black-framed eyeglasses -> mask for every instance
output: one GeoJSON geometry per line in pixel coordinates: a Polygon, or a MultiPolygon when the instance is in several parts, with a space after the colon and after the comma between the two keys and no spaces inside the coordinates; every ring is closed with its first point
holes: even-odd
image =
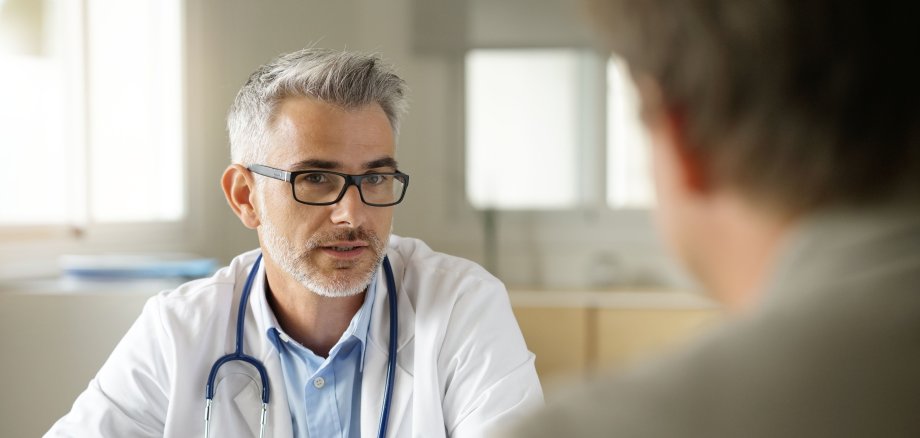
{"type": "Polygon", "coordinates": [[[321,206],[338,203],[344,196],[349,186],[353,185],[357,187],[361,199],[364,204],[377,207],[384,207],[398,204],[403,200],[409,181],[409,175],[398,171],[391,173],[374,173],[355,175],[323,170],[287,171],[261,165],[256,164],[248,166],[249,170],[257,174],[291,183],[293,197],[298,202],[309,205],[321,206]]]}

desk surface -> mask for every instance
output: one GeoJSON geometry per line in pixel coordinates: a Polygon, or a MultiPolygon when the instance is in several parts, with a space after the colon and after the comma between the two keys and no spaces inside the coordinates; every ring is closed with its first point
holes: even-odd
{"type": "Polygon", "coordinates": [[[62,294],[66,295],[83,294],[133,294],[152,295],[163,290],[175,288],[188,280],[179,278],[147,279],[85,279],[64,276],[59,278],[50,278],[19,280],[0,281],[0,294],[62,294]]]}

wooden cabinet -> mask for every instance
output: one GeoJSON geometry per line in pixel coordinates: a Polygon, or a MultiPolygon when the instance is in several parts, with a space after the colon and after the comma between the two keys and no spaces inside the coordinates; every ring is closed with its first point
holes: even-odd
{"type": "Polygon", "coordinates": [[[556,308],[548,307],[514,306],[514,312],[523,333],[529,349],[536,354],[536,368],[541,377],[566,374],[587,369],[592,358],[591,352],[594,348],[588,314],[590,309],[574,307],[562,307],[556,308]]]}
{"type": "Polygon", "coordinates": [[[544,382],[567,375],[588,374],[597,369],[622,366],[683,342],[721,319],[720,308],[712,301],[696,294],[673,292],[576,292],[511,291],[511,297],[513,308],[529,349],[535,353],[537,371],[544,382]]]}

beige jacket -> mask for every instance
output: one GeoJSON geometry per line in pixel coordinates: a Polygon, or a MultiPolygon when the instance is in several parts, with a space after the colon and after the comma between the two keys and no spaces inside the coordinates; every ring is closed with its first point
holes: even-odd
{"type": "Polygon", "coordinates": [[[719,328],[691,347],[623,375],[605,378],[566,396],[520,426],[514,437],[547,437],[920,437],[920,211],[826,213],[806,221],[790,240],[756,313],[719,328]]]}

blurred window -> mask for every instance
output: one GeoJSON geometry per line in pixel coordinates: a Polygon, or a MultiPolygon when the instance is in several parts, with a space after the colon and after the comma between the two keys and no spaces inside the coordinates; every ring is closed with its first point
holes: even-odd
{"type": "Polygon", "coordinates": [[[180,221],[185,215],[180,0],[0,0],[0,144],[6,164],[0,176],[0,227],[63,225],[77,229],[94,224],[180,221]]]}
{"type": "Polygon", "coordinates": [[[648,172],[647,139],[638,117],[636,92],[622,61],[614,58],[606,62],[593,51],[578,49],[473,49],[466,55],[466,184],[468,200],[478,209],[513,210],[561,210],[602,205],[614,209],[646,209],[652,206],[653,196],[648,172]],[[606,121],[596,115],[606,112],[606,121]]]}
{"type": "Polygon", "coordinates": [[[478,208],[499,208],[510,209],[525,208],[548,209],[569,208],[575,206],[579,197],[577,180],[579,133],[578,129],[579,111],[579,52],[572,50],[473,50],[467,57],[467,119],[467,193],[472,204],[478,208]],[[544,84],[556,84],[550,88],[544,84]]]}
{"type": "Polygon", "coordinates": [[[650,146],[648,136],[640,120],[638,93],[630,77],[625,62],[614,56],[607,63],[607,94],[606,149],[607,153],[606,168],[607,204],[612,208],[650,208],[654,203],[654,194],[650,175],[649,150],[650,146]]]}

